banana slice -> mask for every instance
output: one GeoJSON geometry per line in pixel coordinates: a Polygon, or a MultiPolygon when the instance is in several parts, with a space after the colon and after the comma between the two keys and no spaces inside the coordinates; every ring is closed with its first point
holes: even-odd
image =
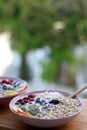
{"type": "Polygon", "coordinates": [[[12,90],[8,90],[4,92],[4,96],[11,96],[17,94],[19,93],[17,92],[12,90]]]}

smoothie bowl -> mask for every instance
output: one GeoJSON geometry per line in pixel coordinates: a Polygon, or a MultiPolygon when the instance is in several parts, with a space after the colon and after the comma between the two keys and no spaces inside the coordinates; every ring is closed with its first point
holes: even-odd
{"type": "Polygon", "coordinates": [[[28,86],[27,82],[23,80],[18,78],[4,77],[0,77],[0,106],[4,106],[7,105],[12,98],[20,94],[22,94],[26,92],[28,88],[28,86]]]}
{"type": "Polygon", "coordinates": [[[82,102],[77,98],[71,99],[73,98],[68,98],[68,97],[70,94],[66,92],[57,91],[53,90],[46,90],[42,91],[36,91],[30,92],[22,95],[16,96],[18,97],[13,98],[9,104],[10,109],[13,113],[19,117],[19,119],[30,125],[38,127],[54,127],[66,124],[67,123],[73,119],[79,114],[83,107],[82,102]]]}

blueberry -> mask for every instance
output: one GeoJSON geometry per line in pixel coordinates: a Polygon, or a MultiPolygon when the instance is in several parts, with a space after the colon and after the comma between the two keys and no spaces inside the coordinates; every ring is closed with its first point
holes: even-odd
{"type": "Polygon", "coordinates": [[[24,105],[26,103],[23,101],[19,104],[24,105]]]}
{"type": "Polygon", "coordinates": [[[41,106],[42,102],[40,100],[40,98],[37,98],[35,102],[35,103],[39,103],[41,106]]]}
{"type": "Polygon", "coordinates": [[[15,81],[11,84],[15,87],[19,86],[20,82],[17,82],[15,81]]]}
{"type": "Polygon", "coordinates": [[[7,90],[7,86],[4,84],[3,83],[2,88],[3,90],[7,90]]]}
{"type": "Polygon", "coordinates": [[[44,100],[40,100],[40,98],[37,98],[35,102],[36,103],[40,104],[41,105],[46,105],[48,103],[44,100]]]}
{"type": "Polygon", "coordinates": [[[35,102],[38,103],[40,102],[40,98],[37,98],[35,102]]]}
{"type": "Polygon", "coordinates": [[[16,85],[19,86],[21,85],[21,82],[17,82],[16,85]]]}
{"type": "Polygon", "coordinates": [[[13,87],[16,87],[16,82],[14,82],[12,83],[13,87]]]}
{"type": "Polygon", "coordinates": [[[17,102],[16,101],[15,105],[19,105],[21,103],[17,102]]]}
{"type": "Polygon", "coordinates": [[[46,105],[48,103],[44,100],[40,101],[42,102],[42,105],[46,105]]]}
{"type": "Polygon", "coordinates": [[[21,86],[21,82],[14,82],[12,85],[15,87],[21,86]]]}
{"type": "Polygon", "coordinates": [[[36,100],[35,103],[40,103],[40,101],[36,100]]]}
{"type": "Polygon", "coordinates": [[[55,105],[59,104],[60,102],[59,101],[54,99],[55,100],[52,100],[48,103],[55,105]]]}
{"type": "Polygon", "coordinates": [[[12,81],[12,85],[16,84],[15,80],[13,83],[12,81]]]}
{"type": "Polygon", "coordinates": [[[27,102],[30,104],[32,104],[32,102],[27,102]]]}
{"type": "Polygon", "coordinates": [[[40,101],[40,98],[35,99],[39,101],[40,101]]]}
{"type": "Polygon", "coordinates": [[[43,104],[45,101],[46,100],[42,100],[43,104]]]}
{"type": "Polygon", "coordinates": [[[44,105],[49,104],[46,102],[44,102],[44,105]]]}
{"type": "Polygon", "coordinates": [[[40,101],[39,104],[42,105],[44,104],[40,101]]]}

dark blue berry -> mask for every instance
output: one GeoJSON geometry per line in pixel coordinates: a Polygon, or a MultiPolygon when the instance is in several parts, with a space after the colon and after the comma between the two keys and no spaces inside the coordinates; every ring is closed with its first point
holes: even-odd
{"type": "Polygon", "coordinates": [[[7,90],[7,86],[4,84],[3,83],[2,88],[3,90],[7,90]]]}
{"type": "Polygon", "coordinates": [[[40,103],[40,101],[36,100],[35,103],[40,103]]]}
{"type": "Polygon", "coordinates": [[[19,104],[24,105],[26,103],[23,101],[19,104]]]}
{"type": "Polygon", "coordinates": [[[42,100],[42,102],[45,102],[45,100],[42,100]]]}
{"type": "Polygon", "coordinates": [[[12,83],[13,87],[17,87],[16,86],[15,82],[12,83]]]}
{"type": "Polygon", "coordinates": [[[14,85],[15,88],[18,86],[14,85]]]}
{"type": "Polygon", "coordinates": [[[40,100],[40,98],[37,98],[35,102],[35,103],[39,103],[37,104],[44,105],[48,103],[44,100],[40,100]]]}
{"type": "Polygon", "coordinates": [[[18,82],[17,86],[20,86],[21,84],[22,83],[18,82]]]}
{"type": "Polygon", "coordinates": [[[40,100],[40,98],[37,98],[35,102],[35,103],[39,103],[41,106],[42,102],[40,100]]]}
{"type": "Polygon", "coordinates": [[[15,86],[17,86],[21,85],[21,82],[15,82],[15,86]]]}
{"type": "Polygon", "coordinates": [[[44,100],[40,101],[42,102],[42,105],[46,105],[48,103],[44,100]]]}
{"type": "Polygon", "coordinates": [[[19,84],[20,83],[15,81],[11,84],[15,87],[17,87],[19,84]]]}
{"type": "Polygon", "coordinates": [[[39,104],[42,105],[44,104],[40,101],[39,104]]]}
{"type": "Polygon", "coordinates": [[[32,104],[32,102],[27,102],[30,104],[32,104]]]}
{"type": "Polygon", "coordinates": [[[52,100],[48,103],[55,105],[59,104],[60,102],[57,100],[52,100]]]}
{"type": "Polygon", "coordinates": [[[15,105],[19,105],[21,103],[17,102],[16,101],[15,105]]]}
{"type": "Polygon", "coordinates": [[[40,98],[35,99],[39,101],[40,101],[40,98]]]}
{"type": "Polygon", "coordinates": [[[38,103],[40,102],[40,98],[37,98],[35,102],[38,103]]]}
{"type": "Polygon", "coordinates": [[[11,83],[13,84],[13,85],[17,83],[15,81],[11,83]]]}

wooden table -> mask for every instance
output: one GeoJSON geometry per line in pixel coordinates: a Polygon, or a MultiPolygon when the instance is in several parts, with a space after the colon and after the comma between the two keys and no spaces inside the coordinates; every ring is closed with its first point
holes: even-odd
{"type": "MultiPolygon", "coordinates": [[[[5,107],[1,108],[0,109],[0,130],[29,130],[27,129],[32,130],[36,129],[34,130],[38,130],[42,129],[41,130],[45,129],[46,130],[46,128],[37,128],[27,125],[18,119],[18,117],[17,117],[7,108],[3,108],[5,107]]],[[[87,99],[82,99],[84,106],[84,107],[81,113],[73,120],[69,123],[63,126],[54,128],[48,128],[51,130],[87,130],[87,99]]]]}

